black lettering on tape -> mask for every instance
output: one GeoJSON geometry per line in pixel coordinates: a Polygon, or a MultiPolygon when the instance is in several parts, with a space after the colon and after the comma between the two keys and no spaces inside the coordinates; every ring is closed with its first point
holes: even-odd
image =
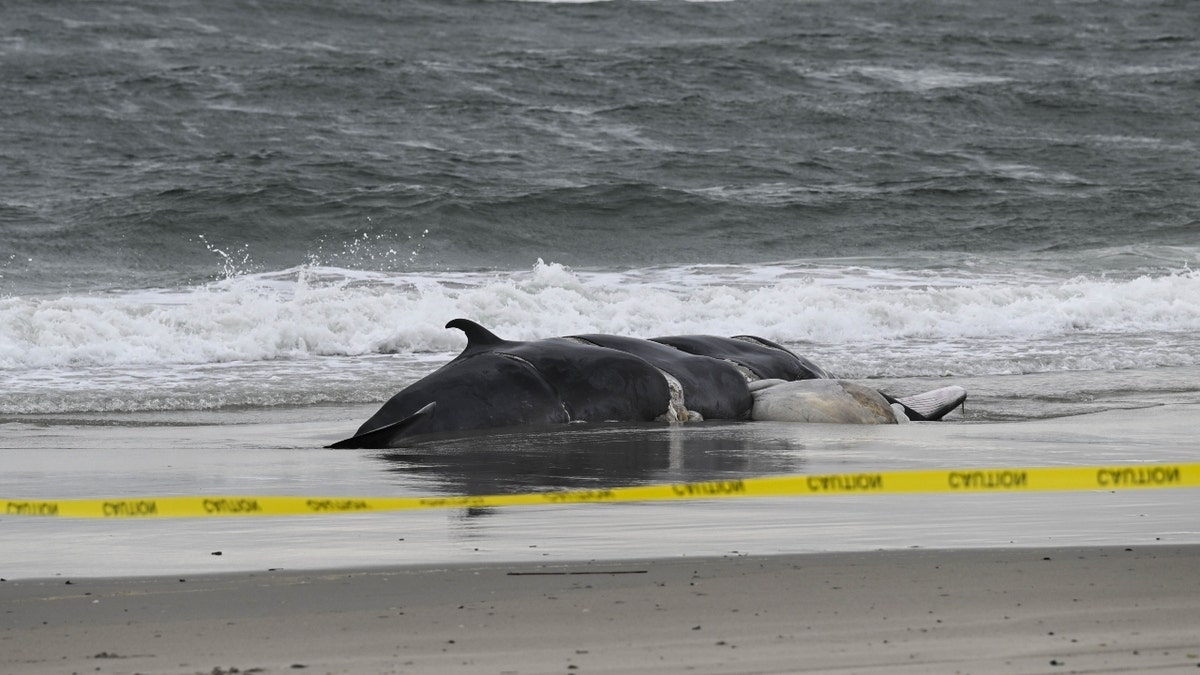
{"type": "Polygon", "coordinates": [[[723,480],[694,483],[674,484],[670,486],[675,495],[679,497],[705,497],[744,494],[747,490],[743,480],[723,480]]]}
{"type": "Polygon", "coordinates": [[[105,517],[144,517],[158,515],[157,502],[152,500],[127,500],[125,501],[103,501],[102,506],[102,511],[105,517]]]}
{"type": "Polygon", "coordinates": [[[220,499],[207,499],[203,500],[203,508],[207,513],[220,514],[237,514],[261,512],[263,510],[257,499],[249,498],[240,498],[230,499],[222,498],[220,499]]]}
{"type": "Polygon", "coordinates": [[[365,500],[346,499],[335,499],[313,500],[306,500],[306,505],[312,512],[342,512],[367,510],[371,507],[365,500]]]}
{"type": "Polygon", "coordinates": [[[1018,470],[990,470],[986,471],[948,472],[948,487],[952,490],[1007,490],[1024,489],[1028,487],[1028,475],[1026,471],[1018,470]]]}
{"type": "Polygon", "coordinates": [[[59,513],[59,505],[55,502],[18,502],[8,501],[5,512],[9,515],[36,516],[57,516],[59,513]]]}
{"type": "Polygon", "coordinates": [[[422,498],[418,500],[419,506],[423,508],[448,508],[452,507],[469,508],[477,508],[482,506],[487,503],[483,498],[475,496],[464,496],[460,497],[434,498],[422,498]]]}
{"type": "Polygon", "coordinates": [[[1104,487],[1141,487],[1177,484],[1181,482],[1181,472],[1178,466],[1161,467],[1102,468],[1097,471],[1096,480],[1098,485],[1104,487]]]}
{"type": "Polygon", "coordinates": [[[832,475],[819,475],[809,476],[806,482],[810,491],[815,492],[870,492],[883,490],[883,474],[834,474],[832,475]]]}
{"type": "Polygon", "coordinates": [[[562,503],[610,501],[616,497],[613,491],[609,489],[595,490],[564,492],[549,492],[541,494],[545,500],[554,503],[562,503]]]}
{"type": "MultiPolygon", "coordinates": [[[[902,481],[903,485],[892,485],[892,490],[903,492],[909,489],[961,491],[1058,490],[1105,488],[1109,489],[1200,486],[1200,464],[1074,467],[1065,475],[1060,469],[969,469],[941,472],[923,472],[912,488],[906,486],[913,481],[903,478],[904,472],[794,476],[785,488],[764,488],[761,493],[800,494],[807,492],[791,481],[803,479],[808,493],[885,493],[889,491],[884,479],[902,481]],[[1085,479],[1081,485],[1078,478],[1083,476],[1094,476],[1094,485],[1085,479]],[[1036,477],[1046,475],[1030,484],[1030,472],[1036,477]]],[[[555,504],[627,500],[636,501],[668,498],[701,499],[753,494],[756,480],[718,480],[650,486],[649,490],[603,489],[516,495],[435,497],[386,501],[388,505],[370,502],[371,497],[303,498],[310,513],[329,513],[416,508],[478,508],[535,503],[538,499],[555,504]]],[[[61,516],[64,508],[69,512],[78,509],[80,517],[135,518],[188,513],[197,499],[206,514],[232,516],[269,512],[271,497],[185,497],[189,506],[175,514],[168,499],[161,510],[158,500],[137,498],[108,500],[28,501],[3,500],[2,514],[12,516],[61,516]]]]}

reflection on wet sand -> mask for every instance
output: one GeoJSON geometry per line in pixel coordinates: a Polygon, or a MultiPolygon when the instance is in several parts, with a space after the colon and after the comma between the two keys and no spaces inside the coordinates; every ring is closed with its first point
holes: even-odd
{"type": "Polygon", "coordinates": [[[707,422],[685,426],[661,424],[591,424],[568,428],[521,429],[510,432],[452,438],[380,453],[376,457],[388,463],[387,471],[435,480],[447,494],[500,494],[535,490],[625,486],[661,482],[691,482],[737,476],[794,473],[804,464],[803,444],[792,438],[768,438],[749,432],[751,424],[733,422],[707,422]]]}

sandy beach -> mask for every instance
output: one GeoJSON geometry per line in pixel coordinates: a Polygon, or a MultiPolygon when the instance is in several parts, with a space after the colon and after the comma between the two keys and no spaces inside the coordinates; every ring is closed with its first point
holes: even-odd
{"type": "Polygon", "coordinates": [[[227,673],[242,672],[383,673],[779,673],[802,672],[925,673],[1194,672],[1200,664],[1200,545],[886,552],[690,558],[577,563],[434,566],[137,578],[7,581],[0,585],[3,673],[227,673]]]}
{"type": "MultiPolygon", "coordinates": [[[[548,506],[309,517],[91,520],[5,517],[0,525],[0,675],[34,673],[613,673],[941,672],[946,673],[1195,672],[1200,664],[1200,533],[1196,528],[1197,489],[979,494],[925,494],[548,506]]],[[[1163,406],[1014,424],[932,424],[886,428],[755,424],[653,429],[599,428],[552,434],[512,434],[377,454],[318,449],[312,439],[332,437],[357,410],[319,409],[302,420],[241,418],[234,414],[165,424],[9,424],[1,445],[4,493],[16,497],[201,494],[481,494],[579,487],[601,479],[612,485],[781,473],[966,466],[1041,466],[1193,460],[1194,406],[1163,406]]]]}

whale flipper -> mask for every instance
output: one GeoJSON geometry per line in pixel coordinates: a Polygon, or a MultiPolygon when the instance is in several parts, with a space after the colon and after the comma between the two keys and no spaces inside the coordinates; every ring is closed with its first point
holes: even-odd
{"type": "Polygon", "coordinates": [[[372,430],[337,442],[326,447],[332,449],[375,449],[392,447],[395,442],[414,426],[431,418],[436,407],[436,402],[431,402],[413,414],[400,420],[372,430]]]}

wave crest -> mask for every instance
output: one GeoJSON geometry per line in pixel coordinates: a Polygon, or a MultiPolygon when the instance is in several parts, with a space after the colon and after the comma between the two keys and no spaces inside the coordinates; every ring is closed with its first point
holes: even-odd
{"type": "Polygon", "coordinates": [[[531,270],[513,273],[391,274],[306,265],[278,272],[235,276],[194,288],[40,299],[0,298],[0,369],[19,369],[76,366],[113,366],[261,361],[308,356],[351,356],[381,353],[437,353],[457,351],[464,344],[459,333],[442,329],[447,320],[463,315],[484,324],[506,338],[529,339],[588,331],[645,336],[682,333],[755,334],[789,344],[868,345],[898,340],[1041,339],[1082,334],[1138,334],[1200,331],[1200,273],[1188,271],[1118,280],[1081,277],[1063,280],[954,275],[848,267],[784,264],[747,269],[715,265],[604,272],[576,271],[540,260],[531,270]]]}

